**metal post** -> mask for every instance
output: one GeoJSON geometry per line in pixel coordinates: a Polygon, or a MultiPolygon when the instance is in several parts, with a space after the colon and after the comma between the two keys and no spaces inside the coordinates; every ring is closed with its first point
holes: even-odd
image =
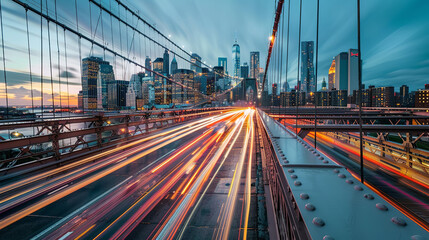
{"type": "Polygon", "coordinates": [[[364,172],[363,151],[363,142],[362,121],[362,75],[361,52],[360,31],[360,0],[357,0],[357,17],[358,45],[358,59],[359,69],[358,73],[359,87],[359,122],[360,142],[360,170],[361,182],[364,183],[364,172]]]}

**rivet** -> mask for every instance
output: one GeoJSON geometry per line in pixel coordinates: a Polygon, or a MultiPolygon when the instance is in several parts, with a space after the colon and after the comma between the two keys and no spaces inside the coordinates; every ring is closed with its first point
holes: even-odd
{"type": "Polygon", "coordinates": [[[288,169],[288,172],[291,173],[296,172],[292,169],[288,169]]]}
{"type": "Polygon", "coordinates": [[[390,220],[397,225],[405,227],[407,225],[406,221],[399,217],[394,217],[390,220]]]}
{"type": "Polygon", "coordinates": [[[343,178],[347,177],[343,174],[341,173],[337,175],[339,176],[337,177],[343,178]]]}
{"type": "Polygon", "coordinates": [[[297,179],[298,178],[297,175],[293,174],[291,176],[292,179],[297,179]]]}
{"type": "Polygon", "coordinates": [[[319,160],[324,160],[324,157],[319,157],[319,160]]]}
{"type": "Polygon", "coordinates": [[[303,184],[299,181],[295,181],[294,184],[296,186],[300,186],[303,184]]]}
{"type": "Polygon", "coordinates": [[[284,163],[289,163],[289,161],[288,160],[284,160],[284,163]]]}
{"type": "Polygon", "coordinates": [[[321,227],[325,225],[325,223],[322,219],[318,217],[314,217],[312,221],[312,223],[316,225],[316,226],[320,226],[321,227]]]}
{"type": "Polygon", "coordinates": [[[377,202],[376,207],[380,210],[385,211],[389,210],[388,209],[384,204],[378,203],[377,202]]]}
{"type": "Polygon", "coordinates": [[[305,203],[305,208],[309,211],[314,211],[315,210],[315,206],[313,204],[309,203],[307,203],[306,205],[305,203]]]}
{"type": "Polygon", "coordinates": [[[320,154],[318,153],[316,153],[316,156],[320,156],[320,154]]]}
{"type": "Polygon", "coordinates": [[[369,200],[373,200],[374,198],[372,194],[364,194],[364,198],[368,199],[369,200]]]}
{"type": "Polygon", "coordinates": [[[356,185],[355,184],[354,189],[358,191],[363,191],[363,188],[358,185],[356,185]]]}
{"type": "Polygon", "coordinates": [[[334,238],[328,235],[325,235],[323,238],[323,240],[334,240],[334,238]]]}
{"type": "Polygon", "coordinates": [[[326,164],[330,162],[326,160],[324,160],[324,161],[322,162],[326,164]]]}
{"type": "Polygon", "coordinates": [[[300,196],[300,198],[304,200],[309,199],[309,195],[306,193],[301,193],[300,196]]]}
{"type": "Polygon", "coordinates": [[[424,240],[424,238],[422,236],[418,235],[415,235],[411,236],[411,239],[414,240],[424,240]]]}
{"type": "Polygon", "coordinates": [[[333,172],[335,173],[339,173],[339,170],[338,169],[334,169],[333,172]]]}
{"type": "Polygon", "coordinates": [[[351,184],[355,183],[351,180],[347,179],[346,182],[346,183],[351,184]]]}

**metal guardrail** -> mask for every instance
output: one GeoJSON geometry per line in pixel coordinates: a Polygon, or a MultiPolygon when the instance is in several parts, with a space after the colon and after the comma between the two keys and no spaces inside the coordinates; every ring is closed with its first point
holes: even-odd
{"type": "Polygon", "coordinates": [[[4,139],[0,139],[0,172],[6,172],[10,169],[19,166],[28,165],[29,163],[42,162],[57,161],[63,158],[69,157],[93,150],[116,145],[119,142],[135,138],[152,130],[169,125],[175,124],[227,110],[229,108],[206,108],[202,109],[173,110],[163,111],[149,111],[140,113],[130,114],[106,115],[100,114],[96,116],[82,117],[66,119],[61,118],[57,120],[51,119],[45,121],[41,120],[0,125],[0,130],[5,131],[14,131],[18,132],[24,129],[28,130],[30,129],[34,130],[34,135],[27,137],[21,137],[9,140],[4,139]]]}
{"type": "Polygon", "coordinates": [[[266,173],[263,179],[268,179],[271,192],[278,232],[280,239],[309,239],[311,238],[307,230],[299,209],[297,207],[296,202],[284,174],[283,169],[277,156],[274,149],[273,144],[267,132],[263,122],[258,116],[257,120],[258,128],[262,137],[262,144],[265,154],[266,173]]]}

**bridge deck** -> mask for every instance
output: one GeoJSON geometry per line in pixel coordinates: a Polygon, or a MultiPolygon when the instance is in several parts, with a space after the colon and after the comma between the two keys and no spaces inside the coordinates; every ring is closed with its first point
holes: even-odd
{"type": "Polygon", "coordinates": [[[422,228],[352,176],[345,168],[335,163],[322,153],[314,149],[270,117],[263,112],[258,111],[274,145],[276,155],[282,165],[286,180],[308,231],[313,239],[322,239],[325,235],[337,239],[408,239],[412,236],[417,235],[425,236],[427,232],[422,228]],[[395,224],[398,219],[405,222],[406,226],[395,224]],[[367,199],[369,194],[375,199],[367,199]],[[379,210],[385,206],[387,211],[379,210]]]}

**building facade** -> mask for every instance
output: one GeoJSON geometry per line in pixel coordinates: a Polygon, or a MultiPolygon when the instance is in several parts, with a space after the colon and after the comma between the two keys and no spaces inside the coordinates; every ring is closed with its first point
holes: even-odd
{"type": "Polygon", "coordinates": [[[312,41],[304,41],[302,42],[301,43],[301,77],[299,85],[299,90],[308,93],[313,92],[313,94],[316,90],[316,82],[314,74],[313,55],[314,57],[314,42],[312,41]]]}
{"type": "Polygon", "coordinates": [[[253,52],[250,52],[250,78],[253,78],[258,79],[259,77],[259,71],[260,65],[259,67],[260,57],[260,53],[257,51],[253,52]]]}
{"type": "Polygon", "coordinates": [[[190,69],[197,73],[201,73],[202,72],[201,65],[201,58],[198,54],[194,53],[192,53],[191,58],[190,69]]]}
{"type": "Polygon", "coordinates": [[[337,90],[348,90],[348,53],[346,52],[342,52],[336,56],[335,59],[335,79],[334,88],[337,90]]]}
{"type": "Polygon", "coordinates": [[[233,68],[233,76],[236,77],[240,77],[240,47],[236,40],[235,43],[233,45],[232,50],[233,68]]]}

